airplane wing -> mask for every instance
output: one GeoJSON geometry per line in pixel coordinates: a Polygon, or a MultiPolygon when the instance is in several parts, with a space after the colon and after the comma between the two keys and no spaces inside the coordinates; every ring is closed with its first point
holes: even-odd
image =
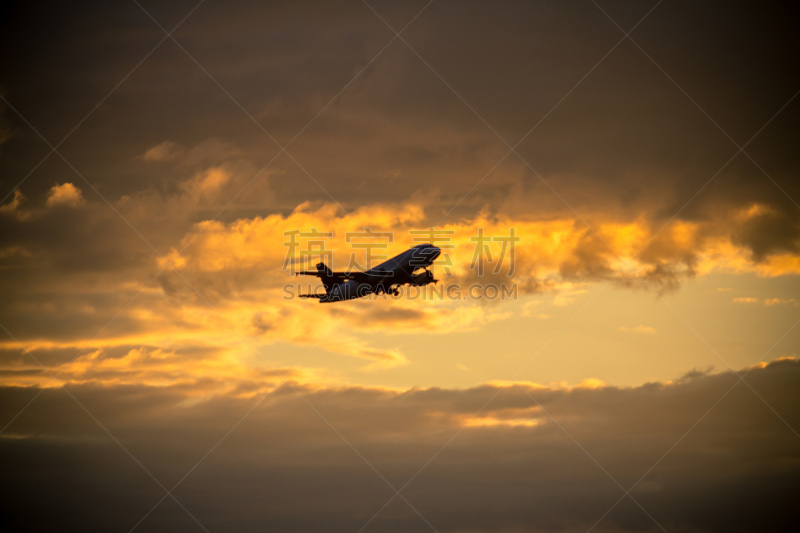
{"type": "Polygon", "coordinates": [[[377,283],[392,277],[394,276],[394,272],[390,271],[379,271],[371,270],[368,272],[355,272],[345,273],[349,279],[353,279],[361,283],[377,283]]]}
{"type": "Polygon", "coordinates": [[[305,271],[297,272],[296,275],[307,275],[320,277],[333,278],[340,282],[346,280],[354,280],[363,283],[374,283],[394,276],[394,272],[390,271],[373,271],[368,273],[362,272],[349,272],[317,271],[305,271]]]}

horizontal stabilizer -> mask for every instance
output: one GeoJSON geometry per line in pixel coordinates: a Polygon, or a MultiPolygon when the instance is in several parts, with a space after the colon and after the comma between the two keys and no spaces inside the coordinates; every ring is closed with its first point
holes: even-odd
{"type": "Polygon", "coordinates": [[[344,279],[343,273],[334,273],[323,263],[321,262],[316,265],[317,269],[316,271],[304,271],[298,272],[294,275],[306,275],[317,276],[323,279],[344,279]]]}

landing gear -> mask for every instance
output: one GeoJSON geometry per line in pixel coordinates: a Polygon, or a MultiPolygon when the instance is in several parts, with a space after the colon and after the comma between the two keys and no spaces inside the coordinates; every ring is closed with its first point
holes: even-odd
{"type": "Polygon", "coordinates": [[[378,295],[382,293],[395,296],[399,296],[399,290],[396,288],[390,287],[392,286],[387,287],[383,285],[378,285],[375,290],[375,294],[378,295]]]}

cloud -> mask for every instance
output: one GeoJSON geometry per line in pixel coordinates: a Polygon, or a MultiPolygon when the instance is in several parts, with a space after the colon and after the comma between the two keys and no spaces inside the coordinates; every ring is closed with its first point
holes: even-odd
{"type": "Polygon", "coordinates": [[[758,298],[750,297],[739,297],[733,299],[733,302],[740,303],[756,303],[760,300],[758,298]]]}
{"type": "MultiPolygon", "coordinates": [[[[160,346],[180,351],[193,344],[220,350],[231,329],[216,316],[217,311],[238,332],[267,346],[283,342],[310,348],[335,327],[340,335],[325,344],[331,353],[366,361],[364,370],[375,371],[405,365],[409,359],[398,336],[469,331],[512,317],[507,307],[487,301],[413,300],[388,300],[378,310],[364,305],[345,318],[340,309],[287,298],[284,285],[299,282],[290,273],[317,259],[300,254],[309,239],[300,239],[294,252],[287,245],[289,232],[316,229],[334,234],[324,240],[334,269],[345,269],[350,261],[365,264],[365,251],[347,244],[346,234],[369,227],[375,232],[394,232],[394,239],[373,253],[389,257],[414,244],[410,231],[425,228],[428,218],[424,202],[384,203],[360,207],[345,215],[337,205],[304,203],[287,213],[247,217],[226,221],[205,219],[191,227],[171,250],[160,259],[105,205],[84,200],[79,190],[68,182],[50,189],[49,207],[22,209],[22,192],[6,208],[0,258],[6,265],[15,265],[3,282],[9,287],[36,282],[37,290],[10,297],[0,307],[26,348],[77,346],[90,340],[127,303],[136,297],[136,306],[114,323],[113,335],[93,347],[149,349],[160,346]],[[369,333],[380,332],[399,339],[385,346],[369,333]],[[81,205],[80,211],[54,208],[81,205]],[[172,266],[153,279],[172,260],[172,266]],[[444,305],[450,316],[438,308],[444,305]]],[[[463,297],[472,283],[518,286],[520,296],[528,292],[548,292],[551,304],[565,307],[587,292],[589,282],[611,280],[624,287],[645,288],[650,284],[667,288],[691,277],[726,272],[783,275],[793,271],[794,256],[767,256],[760,262],[722,236],[705,237],[700,223],[679,223],[659,234],[645,254],[634,255],[652,236],[652,226],[645,222],[597,224],[597,230],[628,259],[628,265],[603,249],[587,228],[580,228],[573,219],[507,218],[485,215],[443,225],[453,247],[444,249],[451,262],[434,267],[442,290],[458,286],[463,297]],[[485,276],[470,268],[477,246],[472,239],[482,228],[486,237],[508,236],[512,227],[520,239],[515,248],[513,269],[510,250],[503,254],[501,241],[490,241],[485,276]],[[446,266],[453,276],[442,275],[446,266]]],[[[243,175],[227,164],[194,169],[161,207],[175,206],[175,217],[190,217],[216,196],[209,192],[231,187],[243,175]]],[[[149,217],[145,205],[153,196],[120,200],[120,210],[142,221],[149,217]]],[[[287,294],[307,292],[316,280],[304,279],[287,294]]],[[[546,320],[552,313],[536,312],[525,303],[522,314],[546,320]]],[[[245,357],[247,347],[226,351],[228,357],[245,357]]],[[[742,216],[737,209],[722,218],[742,216]]]]}
{"type": "MultiPolygon", "coordinates": [[[[672,382],[620,388],[597,382],[571,387],[489,384],[466,389],[393,389],[354,387],[318,387],[297,381],[274,391],[249,412],[269,389],[252,394],[195,394],[204,384],[97,386],[89,383],[70,385],[70,392],[168,488],[195,467],[174,494],[209,530],[296,530],[358,531],[394,494],[363,459],[399,488],[424,466],[402,494],[439,531],[503,532],[524,530],[585,531],[602,517],[600,531],[661,530],[632,502],[624,500],[609,514],[604,515],[623,494],[583,449],[627,490],[645,475],[630,493],[662,526],[675,531],[775,531],[798,520],[792,488],[798,475],[796,437],[731,373],[694,372],[672,382]],[[206,459],[205,454],[245,415],[249,414],[206,459]]],[[[161,497],[160,489],[63,391],[48,388],[0,437],[5,482],[14,487],[1,502],[6,526],[34,529],[64,528],[87,531],[131,528],[161,497]]],[[[754,367],[745,378],[791,426],[800,424],[796,392],[800,386],[800,361],[785,359],[754,367]]],[[[379,512],[373,526],[385,532],[425,527],[418,516],[400,501],[379,512]]],[[[0,417],[8,421],[38,390],[5,386],[0,389],[0,417]]],[[[184,523],[183,510],[163,503],[142,525],[152,527],[184,523]]]]}
{"type": "Polygon", "coordinates": [[[588,291],[581,289],[577,290],[561,290],[557,291],[553,298],[552,304],[559,307],[567,306],[575,302],[577,296],[588,293],[588,291]]]}
{"type": "Polygon", "coordinates": [[[165,141],[146,150],[141,157],[144,161],[153,162],[164,162],[174,160],[182,154],[183,150],[174,142],[170,140],[165,140],[165,141]]]}
{"type": "MultiPolygon", "coordinates": [[[[503,158],[508,148],[443,85],[432,84],[424,63],[388,48],[375,63],[370,61],[383,46],[385,27],[375,27],[373,13],[359,11],[363,6],[323,9],[318,20],[306,21],[301,6],[254,4],[234,13],[201,14],[185,32],[202,41],[203,63],[276,140],[284,143],[302,130],[290,152],[302,169],[283,153],[269,168],[283,174],[280,180],[259,179],[230,206],[227,219],[288,212],[304,201],[330,201],[329,193],[349,210],[382,202],[428,198],[430,224],[476,218],[482,211],[517,218],[537,212],[543,220],[572,218],[574,209],[587,223],[619,226],[618,239],[600,232],[614,248],[656,233],[719,168],[732,144],[726,139],[708,140],[718,133],[705,116],[698,116],[661,81],[637,66],[640,58],[626,52],[614,58],[551,113],[550,108],[564,96],[576,71],[588,71],[608,35],[579,11],[560,6],[519,5],[489,14],[480,4],[463,9],[457,20],[429,10],[411,26],[410,42],[507,142],[519,137],[548,115],[517,150],[558,193],[557,197],[516,157],[503,158]],[[485,49],[476,48],[469,28],[490,21],[485,49]],[[474,69],[485,72],[509,93],[498,101],[493,85],[473,78],[474,69]],[[282,21],[258,34],[246,28],[258,20],[282,21]],[[278,50],[272,45],[277,35],[301,46],[278,50]],[[522,42],[532,55],[526,59],[507,53],[522,42]],[[536,20],[538,32],[522,31],[520,20],[536,20]],[[449,35],[441,43],[425,35],[449,35]],[[557,54],[540,45],[546,37],[557,54]],[[245,32],[250,38],[230,39],[245,32]]],[[[83,157],[82,165],[110,199],[149,194],[149,214],[156,219],[171,211],[156,200],[174,192],[186,175],[236,159],[253,169],[232,192],[220,190],[220,208],[268,163],[279,150],[263,131],[253,136],[253,124],[230,110],[231,102],[217,85],[190,86],[184,58],[167,57],[147,61],[149,70],[125,87],[113,121],[86,122],[86,137],[103,157],[83,157]],[[218,132],[217,149],[226,144],[238,155],[213,148],[207,132],[218,132]]],[[[679,7],[659,15],[662,21],[696,20],[698,31],[688,33],[674,47],[680,77],[705,95],[728,94],[709,114],[734,137],[749,138],[794,93],[792,31],[784,27],[753,28],[753,20],[778,20],[774,6],[751,6],[724,15],[730,27],[750,30],[725,32],[703,25],[710,8],[679,7]],[[707,45],[727,41],[726,50],[761,48],[744,62],[770,83],[756,84],[707,45]],[[716,76],[699,67],[714,64],[716,76]]],[[[116,17],[100,34],[85,13],[50,13],[51,21],[73,20],[46,37],[50,45],[9,62],[9,91],[24,98],[24,109],[38,109],[68,131],[78,120],[77,109],[91,109],[107,91],[104,80],[114,77],[114,58],[128,57],[148,40],[134,31],[122,8],[109,8],[116,17]],[[76,72],[75,81],[58,88],[45,87],[30,65],[37,64],[61,80],[76,72]],[[107,60],[81,61],[84,41],[107,60]],[[73,39],[76,31],[88,41],[73,39]]],[[[756,166],[736,160],[710,185],[709,194],[697,196],[675,221],[697,226],[706,237],[717,213],[763,206],[749,216],[726,222],[728,237],[750,262],[796,255],[798,228],[795,211],[778,190],[763,186],[765,177],[756,166]]],[[[755,160],[769,159],[773,178],[795,199],[791,106],[764,130],[755,160]]],[[[666,241],[652,247],[675,253],[670,261],[646,262],[654,281],[691,275],[695,257],[690,246],[675,247],[666,241]]],[[[584,277],[609,275],[601,246],[590,237],[583,241],[580,257],[563,265],[563,275],[584,277]]],[[[11,151],[3,144],[3,176],[37,152],[36,143],[25,143],[11,151]]],[[[9,44],[29,33],[26,24],[8,23],[4,33],[9,44]]],[[[156,220],[156,230],[186,233],[187,227],[174,220],[156,220]]],[[[35,19],[35,14],[22,7],[9,21],[35,19]]],[[[191,221],[211,218],[206,212],[191,221]]]]}
{"type": "MultiPolygon", "coordinates": [[[[434,237],[447,239],[439,242],[444,251],[434,269],[446,283],[458,282],[465,287],[474,283],[519,284],[522,292],[552,291],[555,305],[568,305],[585,292],[582,286],[591,281],[612,281],[619,285],[637,288],[677,288],[684,280],[714,272],[755,273],[760,276],[797,275],[800,271],[800,255],[783,251],[757,256],[749,249],[735,244],[735,234],[720,232],[703,223],[677,222],[657,233],[652,225],[643,220],[629,225],[612,222],[597,224],[597,234],[569,219],[543,220],[528,217],[512,218],[483,214],[478,217],[444,225],[434,237]],[[502,239],[508,237],[512,229],[518,239],[512,254],[510,247],[503,249],[502,239]],[[481,231],[491,240],[481,248],[475,240],[481,231]],[[483,275],[478,271],[476,258],[483,255],[485,265],[483,275]]],[[[365,252],[347,244],[342,236],[369,227],[376,233],[392,233],[393,241],[378,240],[377,254],[389,257],[407,248],[409,244],[430,240],[410,233],[425,227],[427,218],[424,204],[407,202],[398,204],[376,204],[359,208],[345,216],[335,204],[320,205],[301,204],[289,214],[240,219],[226,225],[217,221],[203,222],[184,238],[184,243],[194,242],[183,258],[172,255],[184,268],[205,271],[210,277],[232,270],[242,271],[253,265],[275,264],[281,255],[281,265],[313,262],[320,259],[302,255],[308,239],[298,239],[295,250],[287,249],[287,232],[316,230],[333,233],[333,237],[321,237],[334,268],[344,269],[349,265],[366,265],[365,252]],[[195,241],[191,240],[200,229],[204,233],[195,241]]],[[[729,221],[741,216],[739,209],[720,216],[729,221]]]]}
{"type": "Polygon", "coordinates": [[[734,242],[743,244],[752,250],[753,256],[756,261],[761,261],[770,254],[783,253],[797,254],[800,241],[800,221],[795,213],[788,213],[764,204],[755,204],[740,214],[741,223],[734,236],[734,242]]]}
{"type": "Polygon", "coordinates": [[[18,208],[27,200],[23,194],[19,189],[15,189],[13,196],[9,202],[0,206],[0,213],[13,216],[21,220],[26,218],[30,215],[18,208]]]}
{"type": "Polygon", "coordinates": [[[76,207],[82,204],[84,201],[81,191],[71,183],[55,184],[47,193],[46,205],[48,207],[65,206],[70,207],[76,207]]]}
{"type": "MultiPolygon", "coordinates": [[[[213,332],[216,339],[231,333],[206,304],[206,300],[240,332],[266,343],[289,342],[310,348],[343,318],[338,309],[287,299],[284,284],[299,282],[289,274],[318,259],[300,254],[309,239],[300,239],[294,252],[287,245],[289,232],[316,229],[334,234],[324,239],[333,269],[346,269],[349,262],[366,263],[365,251],[347,244],[346,234],[369,227],[375,232],[393,232],[394,239],[372,253],[389,257],[413,244],[411,231],[424,228],[428,217],[423,203],[376,204],[358,208],[345,215],[337,205],[304,203],[286,214],[198,222],[164,258],[157,258],[107,206],[85,201],[76,188],[67,182],[50,190],[49,208],[20,210],[22,192],[5,209],[15,215],[0,220],[8,228],[0,245],[0,258],[17,267],[11,285],[35,274],[24,266],[37,264],[36,279],[42,295],[8,299],[4,305],[21,340],[32,348],[45,341],[58,345],[74,343],[75,336],[88,340],[104,326],[103,317],[112,316],[133,297],[147,312],[129,313],[114,326],[118,336],[108,346],[154,346],[177,339],[201,342],[199,331],[213,332]],[[52,207],[81,204],[81,213],[52,207]],[[150,281],[171,260],[172,266],[150,281]],[[181,276],[203,296],[198,297],[181,276]],[[30,214],[21,220],[18,212],[30,214]]],[[[611,280],[624,287],[671,286],[689,278],[719,272],[783,275],[793,271],[794,256],[767,256],[760,262],[722,236],[706,237],[699,223],[678,223],[659,234],[643,255],[634,254],[652,238],[652,226],[643,221],[635,224],[597,224],[598,231],[620,251],[627,264],[612,255],[572,219],[505,218],[486,215],[447,224],[441,229],[452,233],[445,252],[451,262],[434,267],[442,290],[458,284],[464,297],[471,283],[517,285],[520,292],[549,292],[554,306],[573,304],[591,281],[611,280]],[[482,228],[485,236],[508,236],[512,227],[519,239],[513,254],[502,252],[501,242],[490,241],[485,276],[470,268],[477,247],[473,238],[482,228]]],[[[393,300],[379,309],[357,308],[344,322],[338,342],[327,343],[332,352],[368,361],[371,370],[406,364],[407,358],[400,348],[381,347],[361,334],[382,330],[390,335],[437,334],[473,329],[511,317],[503,306],[481,301],[445,302],[455,323],[434,302],[393,300]]],[[[172,198],[196,207],[180,212],[187,216],[214,195],[207,192],[230,186],[241,175],[228,166],[211,166],[189,175],[172,198]]],[[[302,279],[301,286],[291,285],[289,294],[305,292],[316,280],[302,279]]],[[[131,198],[120,203],[123,212],[138,213],[133,205],[143,199],[131,198]]],[[[550,312],[535,312],[525,303],[522,316],[550,317],[550,312]]],[[[738,209],[722,218],[743,216],[738,209]]],[[[140,212],[143,221],[149,211],[140,212]]]]}
{"type": "Polygon", "coordinates": [[[764,300],[764,305],[769,306],[777,305],[781,305],[796,304],[796,299],[790,299],[772,298],[764,300]]]}

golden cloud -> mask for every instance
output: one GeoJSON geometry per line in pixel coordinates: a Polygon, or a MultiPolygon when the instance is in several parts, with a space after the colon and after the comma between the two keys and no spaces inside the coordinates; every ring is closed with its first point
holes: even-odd
{"type": "MultiPolygon", "coordinates": [[[[365,265],[368,252],[381,261],[429,238],[425,235],[427,216],[422,202],[366,205],[346,215],[338,205],[303,203],[288,214],[198,223],[166,257],[156,259],[154,267],[167,269],[147,288],[148,276],[117,287],[131,298],[141,290],[136,303],[124,312],[130,323],[91,342],[90,353],[76,360],[76,370],[92,361],[101,373],[115,374],[114,365],[123,361],[133,376],[118,379],[167,384],[178,375],[172,360],[200,345],[216,354],[205,364],[191,362],[182,369],[192,379],[202,379],[214,373],[232,372],[231,381],[240,381],[259,360],[242,339],[259,349],[284,343],[311,348],[324,339],[324,351],[364,361],[363,371],[385,370],[407,364],[410,360],[394,337],[409,334],[438,334],[472,330],[513,316],[508,307],[467,300],[452,301],[437,294],[420,300],[390,299],[379,307],[354,303],[333,306],[287,297],[313,288],[316,278],[293,278],[290,273],[318,260],[320,254],[302,254],[309,240],[322,240],[330,267],[340,270],[356,264],[365,265]],[[314,230],[331,236],[300,240],[296,249],[289,248],[293,232],[314,230]],[[363,235],[367,227],[374,234],[391,233],[377,241],[385,247],[370,250],[353,246],[376,241],[363,235]],[[381,340],[363,335],[381,331],[381,340]]],[[[761,215],[764,210],[753,208],[747,214],[737,210],[719,218],[730,223],[727,231],[711,231],[705,223],[677,221],[660,232],[644,219],[624,224],[612,221],[596,223],[597,234],[573,219],[511,218],[486,214],[437,227],[449,241],[436,242],[445,252],[433,269],[443,288],[481,283],[518,284],[520,293],[548,293],[549,306],[571,305],[592,281],[611,280],[626,286],[668,286],[688,277],[727,272],[773,276],[800,273],[800,259],[786,251],[756,259],[746,246],[735,243],[736,226],[761,215]],[[503,240],[479,240],[510,237],[512,232],[520,241],[503,252],[503,240]],[[485,260],[483,277],[476,272],[481,254],[485,260]]],[[[226,184],[229,175],[223,166],[198,173],[189,182],[197,190],[226,184]]],[[[23,343],[29,350],[82,349],[78,343],[34,336],[23,343]]],[[[80,192],[69,183],[52,188],[53,203],[81,202],[80,192]]],[[[520,313],[544,320],[553,316],[528,301],[520,313]]],[[[89,317],[98,314],[90,304],[70,311],[89,317]]],[[[653,334],[646,325],[621,330],[653,334]]],[[[86,379],[77,370],[68,379],[86,379]]],[[[766,305],[790,303],[776,298],[766,305]]]]}
{"type": "Polygon", "coordinates": [[[174,249],[159,265],[171,262],[183,270],[206,273],[231,273],[258,268],[269,280],[282,284],[287,278],[287,267],[302,267],[324,258],[335,269],[372,266],[418,243],[432,241],[444,250],[434,269],[446,283],[479,281],[478,269],[483,261],[483,281],[517,282],[528,291],[551,291],[564,294],[560,302],[568,302],[571,294],[581,294],[580,282],[611,278],[623,284],[656,283],[715,272],[752,273],[766,277],[800,273],[800,255],[793,253],[774,253],[758,261],[746,246],[735,243],[736,222],[764,211],[757,204],[746,212],[734,211],[721,219],[729,225],[712,233],[706,223],[675,221],[660,232],[644,220],[623,224],[612,222],[597,224],[597,234],[573,219],[543,220],[482,215],[475,218],[442,226],[432,238],[426,238],[424,224],[427,219],[422,205],[413,203],[370,205],[345,215],[337,205],[329,204],[316,207],[304,202],[286,217],[280,214],[237,220],[227,224],[217,221],[202,222],[181,241],[186,250],[174,249]],[[293,232],[306,232],[307,238],[298,238],[296,249],[289,248],[293,232]],[[357,237],[365,229],[392,237],[357,237]],[[504,243],[512,234],[519,239],[513,247],[504,243]],[[367,266],[369,253],[374,260],[367,266]],[[321,236],[309,237],[316,230],[321,236]]]}
{"type": "Polygon", "coordinates": [[[65,206],[74,207],[82,204],[84,200],[80,190],[71,183],[67,183],[59,184],[55,185],[48,191],[47,195],[46,206],[50,207],[57,206],[65,206]]]}

